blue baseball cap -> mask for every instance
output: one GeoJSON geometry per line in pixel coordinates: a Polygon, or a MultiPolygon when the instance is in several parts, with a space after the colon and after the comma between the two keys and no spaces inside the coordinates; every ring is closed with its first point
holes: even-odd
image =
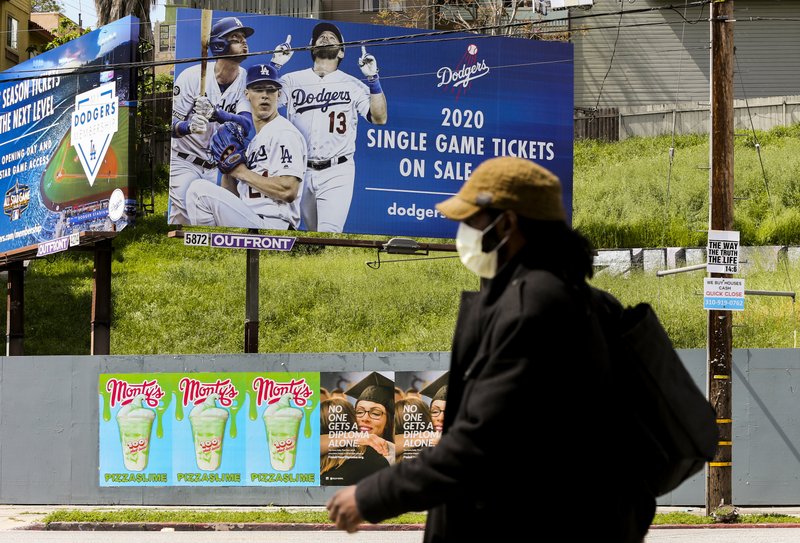
{"type": "Polygon", "coordinates": [[[257,64],[247,69],[246,87],[249,87],[254,84],[260,82],[267,82],[272,84],[279,89],[282,88],[277,71],[274,67],[268,64],[257,64]]]}

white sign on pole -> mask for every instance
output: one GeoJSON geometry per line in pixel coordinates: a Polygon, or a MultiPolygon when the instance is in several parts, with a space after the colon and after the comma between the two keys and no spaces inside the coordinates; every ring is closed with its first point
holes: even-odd
{"type": "Polygon", "coordinates": [[[733,274],[738,273],[740,232],[736,231],[726,231],[710,230],[708,234],[707,259],[707,271],[711,273],[728,273],[733,274]]]}
{"type": "Polygon", "coordinates": [[[744,279],[712,278],[704,278],[704,309],[709,310],[734,311],[744,311],[745,292],[744,279]]]}

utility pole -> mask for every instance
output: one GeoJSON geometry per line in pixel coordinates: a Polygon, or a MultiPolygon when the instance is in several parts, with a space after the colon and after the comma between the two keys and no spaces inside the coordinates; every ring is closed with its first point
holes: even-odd
{"type": "MultiPolygon", "coordinates": [[[[733,230],[734,133],[733,105],[734,45],[734,0],[717,0],[711,4],[710,30],[711,42],[711,116],[710,149],[711,172],[710,179],[710,211],[709,228],[713,230],[733,230]]],[[[732,323],[731,312],[710,310],[708,314],[708,387],[709,399],[716,411],[719,434],[719,445],[714,460],[709,463],[706,483],[706,513],[709,514],[722,505],[732,505],[732,323]]],[[[711,273],[711,277],[730,278],[730,274],[711,273]]]]}

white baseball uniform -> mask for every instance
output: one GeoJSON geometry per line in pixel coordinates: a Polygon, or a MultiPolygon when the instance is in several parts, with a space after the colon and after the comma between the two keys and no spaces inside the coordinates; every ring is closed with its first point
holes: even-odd
{"type": "MultiPolygon", "coordinates": [[[[243,181],[239,181],[237,187],[239,198],[224,188],[206,183],[195,183],[187,190],[187,202],[190,224],[212,226],[225,226],[264,229],[277,229],[298,228],[300,220],[299,204],[302,188],[298,189],[298,197],[291,203],[274,200],[243,181]]],[[[262,127],[249,145],[246,152],[248,169],[255,173],[266,177],[293,176],[303,180],[307,160],[306,143],[302,135],[289,121],[279,115],[262,127]]]]}
{"type": "MultiPolygon", "coordinates": [[[[171,143],[172,149],[170,165],[170,205],[169,224],[187,224],[188,216],[185,200],[187,187],[196,180],[203,179],[217,184],[218,171],[212,160],[209,150],[211,138],[219,125],[215,122],[209,122],[207,132],[200,134],[193,133],[180,137],[173,135],[171,143]]],[[[225,88],[221,88],[214,75],[215,62],[208,62],[206,77],[206,94],[213,105],[230,113],[251,112],[250,105],[244,94],[246,79],[246,69],[239,67],[237,78],[225,88]]],[[[200,76],[200,65],[186,68],[176,79],[174,88],[173,109],[173,118],[183,121],[191,117],[194,101],[199,96],[200,76]]]]}
{"type": "Polygon", "coordinates": [[[347,218],[354,188],[355,168],[353,157],[357,133],[358,115],[366,118],[370,110],[370,91],[366,85],[354,77],[338,70],[321,77],[310,68],[286,74],[281,80],[287,108],[287,118],[300,130],[308,145],[308,162],[301,201],[301,210],[306,229],[324,232],[342,232],[347,218]]]}

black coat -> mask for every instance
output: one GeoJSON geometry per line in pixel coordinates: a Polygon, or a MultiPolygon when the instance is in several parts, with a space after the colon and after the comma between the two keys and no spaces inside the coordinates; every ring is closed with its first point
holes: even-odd
{"type": "Polygon", "coordinates": [[[589,288],[584,284],[571,284],[531,253],[523,252],[480,291],[463,293],[453,344],[443,437],[435,448],[424,451],[418,458],[376,473],[357,484],[356,497],[359,511],[366,520],[376,522],[412,510],[429,510],[425,541],[515,541],[531,522],[542,522],[565,530],[569,541],[641,542],[655,511],[655,500],[636,481],[616,445],[620,429],[604,398],[608,351],[597,322],[588,309],[589,288]]]}

